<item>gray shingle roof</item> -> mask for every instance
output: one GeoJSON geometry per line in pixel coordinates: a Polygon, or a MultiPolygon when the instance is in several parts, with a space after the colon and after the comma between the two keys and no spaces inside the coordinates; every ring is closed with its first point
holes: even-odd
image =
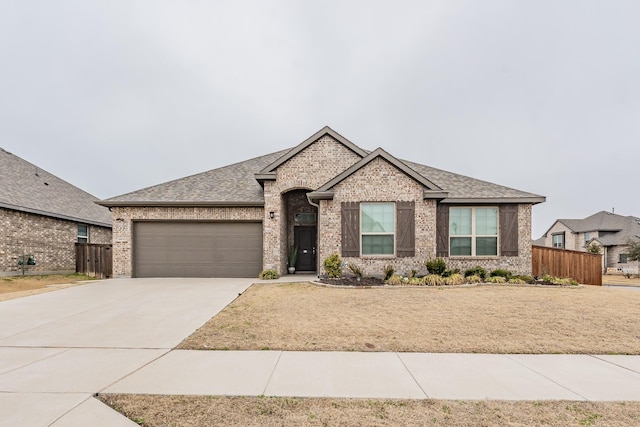
{"type": "MultiPolygon", "coordinates": [[[[100,202],[106,206],[147,205],[156,204],[187,205],[191,204],[204,205],[260,205],[264,203],[263,191],[256,178],[267,167],[274,164],[281,164],[294,147],[289,149],[270,154],[184,178],[114,197],[100,202]]],[[[544,197],[434,168],[416,163],[399,160],[447,193],[447,202],[459,203],[485,200],[492,203],[504,199],[510,199],[527,203],[538,203],[544,201],[544,197]]],[[[320,132],[313,135],[316,139],[325,135],[320,132]]],[[[366,150],[361,150],[364,158],[366,150]]]]}
{"type": "Polygon", "coordinates": [[[74,221],[102,226],[111,227],[111,215],[107,208],[95,204],[97,198],[15,155],[0,148],[0,207],[74,221]]]}
{"type": "Polygon", "coordinates": [[[284,150],[183,178],[167,182],[101,201],[101,204],[108,206],[146,204],[151,202],[159,204],[174,204],[178,205],[201,204],[260,205],[264,203],[264,197],[262,187],[256,180],[254,174],[287,153],[290,150],[284,150]]]}
{"type": "Polygon", "coordinates": [[[576,233],[585,232],[599,232],[600,236],[596,239],[605,246],[624,245],[629,238],[640,238],[640,218],[632,216],[623,216],[604,211],[601,211],[583,219],[560,219],[556,222],[561,222],[571,230],[576,233]]]}

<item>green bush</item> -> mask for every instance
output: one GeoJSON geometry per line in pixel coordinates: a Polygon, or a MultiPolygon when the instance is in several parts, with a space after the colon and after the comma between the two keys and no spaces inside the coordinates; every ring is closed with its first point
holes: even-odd
{"type": "Polygon", "coordinates": [[[510,271],[502,269],[496,269],[492,271],[491,270],[490,276],[493,277],[504,277],[507,281],[514,276],[512,274],[510,271]]]}
{"type": "Polygon", "coordinates": [[[474,267],[466,270],[464,274],[465,278],[466,277],[474,275],[480,276],[483,280],[487,277],[487,273],[486,269],[480,266],[476,266],[474,267]]]}
{"type": "Polygon", "coordinates": [[[488,283],[506,283],[507,281],[505,277],[501,276],[493,276],[486,279],[487,284],[488,283]]]}
{"type": "Polygon", "coordinates": [[[386,281],[390,279],[393,275],[395,271],[393,265],[389,264],[385,266],[383,270],[384,274],[384,280],[386,281]]]}
{"type": "Polygon", "coordinates": [[[441,275],[443,277],[448,277],[454,274],[460,274],[460,269],[456,269],[448,269],[444,271],[441,275]]]}
{"type": "Polygon", "coordinates": [[[338,253],[334,253],[325,259],[323,264],[328,277],[333,278],[338,278],[342,276],[342,260],[338,253]]]}
{"type": "Polygon", "coordinates": [[[278,279],[279,277],[278,273],[275,270],[271,269],[266,269],[268,270],[263,270],[259,275],[259,279],[264,280],[269,280],[278,279]]]}
{"type": "Polygon", "coordinates": [[[443,272],[447,269],[446,267],[446,263],[444,259],[439,257],[434,259],[430,259],[425,262],[426,267],[429,273],[433,274],[442,275],[443,272]]]}
{"type": "Polygon", "coordinates": [[[514,277],[508,280],[509,285],[510,284],[524,284],[528,283],[524,280],[516,277],[514,277]]]}
{"type": "Polygon", "coordinates": [[[534,283],[535,280],[533,276],[525,275],[520,275],[513,277],[526,283],[534,283]]]}

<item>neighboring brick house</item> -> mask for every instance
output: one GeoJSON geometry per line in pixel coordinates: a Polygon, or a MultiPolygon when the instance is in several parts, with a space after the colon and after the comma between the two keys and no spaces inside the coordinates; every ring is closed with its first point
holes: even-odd
{"type": "Polygon", "coordinates": [[[522,274],[531,272],[531,206],[544,201],[543,197],[398,159],[380,148],[368,153],[326,126],[293,148],[130,193],[98,202],[112,209],[114,229],[114,276],[219,276],[254,277],[263,269],[273,268],[283,275],[287,270],[287,252],[293,246],[298,247],[297,271],[324,273],[323,260],[334,253],[340,253],[345,263],[354,262],[368,275],[382,275],[384,266],[392,264],[397,272],[425,271],[424,261],[437,256],[444,257],[451,268],[467,268],[479,265],[489,269],[504,268],[522,274]]]}
{"type": "Polygon", "coordinates": [[[95,197],[26,161],[0,148],[0,276],[22,274],[22,267],[17,263],[25,256],[31,255],[36,265],[28,265],[25,273],[71,273],[75,271],[75,242],[104,243],[111,243],[111,216],[108,209],[95,204],[95,197]]]}
{"type": "Polygon", "coordinates": [[[594,243],[600,246],[603,257],[603,270],[612,269],[627,273],[638,273],[639,269],[638,262],[627,260],[626,245],[629,239],[640,239],[640,218],[632,216],[624,216],[604,211],[601,211],[583,219],[558,219],[541,238],[536,240],[534,244],[542,246],[553,247],[585,252],[590,244],[594,243]]]}

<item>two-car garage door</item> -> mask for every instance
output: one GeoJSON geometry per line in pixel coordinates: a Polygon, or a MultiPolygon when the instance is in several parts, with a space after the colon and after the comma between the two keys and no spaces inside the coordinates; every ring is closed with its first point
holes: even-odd
{"type": "Polygon", "coordinates": [[[133,230],[133,276],[138,277],[257,277],[262,269],[262,223],[240,222],[197,222],[156,221],[152,222],[135,222],[133,230]]]}

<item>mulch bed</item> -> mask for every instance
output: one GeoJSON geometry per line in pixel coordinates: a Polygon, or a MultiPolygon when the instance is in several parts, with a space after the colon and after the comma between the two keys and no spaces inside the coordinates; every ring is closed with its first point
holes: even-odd
{"type": "Polygon", "coordinates": [[[318,282],[325,284],[337,286],[367,287],[374,286],[384,286],[385,284],[383,278],[369,277],[364,277],[359,280],[355,277],[342,277],[338,278],[320,278],[318,282]]]}

